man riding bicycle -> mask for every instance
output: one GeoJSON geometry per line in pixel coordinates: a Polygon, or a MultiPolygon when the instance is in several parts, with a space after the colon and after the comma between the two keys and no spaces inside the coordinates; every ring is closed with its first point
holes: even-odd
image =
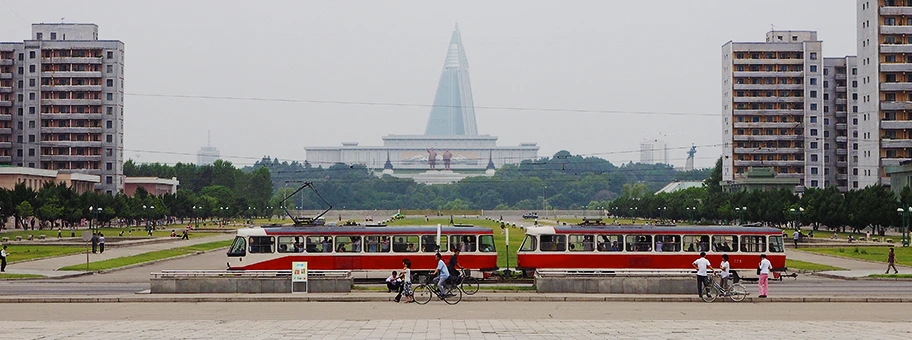
{"type": "Polygon", "coordinates": [[[437,275],[433,281],[437,286],[439,290],[438,296],[442,299],[446,291],[444,288],[444,284],[445,284],[450,275],[450,274],[446,265],[442,259],[441,254],[437,252],[436,256],[437,262],[438,260],[437,266],[432,275],[437,275]]]}
{"type": "Polygon", "coordinates": [[[451,276],[451,281],[456,281],[460,276],[460,270],[465,269],[465,268],[458,264],[458,255],[460,254],[460,250],[456,247],[452,247],[451,250],[453,254],[450,258],[447,265],[447,269],[451,276]]]}

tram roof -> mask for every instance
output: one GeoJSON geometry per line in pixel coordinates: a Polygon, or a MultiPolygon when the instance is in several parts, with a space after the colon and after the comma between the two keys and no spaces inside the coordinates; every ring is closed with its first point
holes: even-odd
{"type": "Polygon", "coordinates": [[[648,234],[698,234],[702,233],[721,234],[781,234],[782,230],[770,227],[750,226],[700,226],[696,225],[682,226],[647,226],[625,225],[618,226],[610,225],[603,226],[564,226],[542,227],[533,227],[527,228],[527,233],[542,234],[556,233],[559,234],[593,234],[597,233],[648,234]]]}
{"type": "MultiPolygon", "coordinates": [[[[278,227],[270,227],[238,229],[238,235],[243,235],[262,234],[264,231],[266,235],[324,235],[328,234],[337,235],[347,235],[362,234],[366,235],[375,234],[389,235],[396,234],[436,234],[437,230],[437,226],[338,226],[334,227],[326,226],[310,226],[304,227],[280,226],[278,227]]],[[[492,234],[493,230],[489,228],[473,226],[451,226],[441,226],[441,233],[448,234],[461,234],[465,233],[478,234],[492,234]]]]}

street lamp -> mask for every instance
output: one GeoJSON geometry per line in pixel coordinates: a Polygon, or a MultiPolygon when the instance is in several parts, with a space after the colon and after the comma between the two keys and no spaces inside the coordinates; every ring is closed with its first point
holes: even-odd
{"type": "Polygon", "coordinates": [[[544,216],[546,209],[545,191],[547,188],[546,184],[542,189],[542,210],[543,216],[544,216]]]}
{"type": "Polygon", "coordinates": [[[691,221],[696,221],[695,216],[697,207],[686,207],[685,209],[689,212],[691,219],[691,221]]]}
{"type": "MultiPolygon", "coordinates": [[[[97,231],[98,229],[98,214],[103,211],[103,208],[90,206],[89,208],[89,212],[94,215],[95,222],[95,226],[94,230],[97,231]]],[[[92,221],[90,221],[90,228],[88,229],[92,230],[93,228],[92,221]]]]}
{"type": "Polygon", "coordinates": [[[747,207],[743,207],[739,208],[737,207],[736,206],[735,211],[739,212],[739,222],[740,224],[744,224],[744,214],[747,210],[747,207]]]}
{"type": "Polygon", "coordinates": [[[792,208],[789,210],[793,215],[795,219],[795,230],[800,230],[801,224],[801,215],[805,208],[801,207],[796,208],[798,209],[792,208]]]}
{"type": "Polygon", "coordinates": [[[912,214],[912,205],[907,209],[899,208],[896,210],[902,214],[902,224],[901,228],[902,238],[901,243],[903,247],[910,247],[910,220],[910,214],[912,214]]]}
{"type": "Polygon", "coordinates": [[[660,207],[658,209],[660,213],[660,220],[663,221],[665,220],[665,212],[667,209],[667,207],[660,207]]]}

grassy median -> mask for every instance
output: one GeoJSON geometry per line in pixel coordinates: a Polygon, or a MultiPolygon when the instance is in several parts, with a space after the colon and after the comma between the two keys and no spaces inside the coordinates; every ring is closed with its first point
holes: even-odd
{"type": "Polygon", "coordinates": [[[89,263],[88,266],[84,264],[69,266],[58,269],[58,270],[75,271],[97,271],[106,270],[171,258],[191,254],[202,251],[206,251],[230,246],[233,240],[226,240],[215,242],[205,243],[189,246],[145,253],[89,263]]]}
{"type": "Polygon", "coordinates": [[[30,274],[16,274],[4,273],[0,273],[0,280],[8,280],[29,279],[44,278],[46,277],[42,275],[30,274]]]}
{"type": "Polygon", "coordinates": [[[31,245],[7,244],[7,251],[9,255],[7,259],[8,263],[13,263],[22,261],[47,258],[63,256],[83,253],[86,251],[86,247],[74,246],[55,246],[31,245]]]}
{"type": "Polygon", "coordinates": [[[790,270],[795,270],[812,271],[816,272],[819,271],[835,271],[846,270],[843,268],[836,267],[815,263],[802,261],[790,259],[786,259],[786,267],[790,270]]]}
{"type": "MultiPolygon", "coordinates": [[[[803,251],[841,257],[871,261],[882,262],[886,264],[890,247],[839,247],[837,248],[810,248],[800,249],[803,251]]],[[[896,264],[901,265],[912,266],[912,248],[906,247],[895,247],[896,264]]]]}

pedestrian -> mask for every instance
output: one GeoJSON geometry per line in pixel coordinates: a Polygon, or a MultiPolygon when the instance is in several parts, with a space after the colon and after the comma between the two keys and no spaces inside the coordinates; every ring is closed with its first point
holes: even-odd
{"type": "Polygon", "coordinates": [[[411,263],[409,259],[403,259],[402,262],[404,267],[402,273],[399,274],[402,281],[402,285],[398,295],[396,296],[395,300],[399,301],[404,294],[405,298],[404,303],[414,302],[413,289],[412,291],[411,273],[410,269],[411,267],[411,263]]]}
{"type": "Polygon", "coordinates": [[[793,233],[793,239],[795,248],[798,248],[798,244],[800,237],[800,232],[801,231],[797,230],[793,233]]]}
{"type": "Polygon", "coordinates": [[[728,288],[727,280],[728,281],[730,274],[730,265],[728,261],[730,257],[726,254],[722,254],[722,261],[720,264],[720,283],[724,290],[728,288]]]}
{"type": "Polygon", "coordinates": [[[887,271],[884,273],[887,274],[889,273],[890,268],[893,268],[894,272],[894,274],[898,274],[898,271],[895,266],[895,257],[894,248],[891,247],[889,251],[888,258],[888,264],[887,271]]]}
{"type": "Polygon", "coordinates": [[[701,252],[700,257],[692,263],[693,267],[697,270],[697,282],[698,294],[702,299],[703,295],[704,285],[708,284],[707,279],[707,271],[712,271],[713,269],[709,261],[705,258],[706,254],[705,252],[701,252]]]}
{"type": "Polygon", "coordinates": [[[3,245],[1,250],[0,248],[0,272],[5,272],[5,269],[7,265],[7,257],[9,254],[7,251],[7,246],[3,245]]]}
{"type": "Polygon", "coordinates": [[[758,284],[759,294],[759,298],[766,298],[768,293],[768,279],[770,272],[771,268],[771,264],[764,253],[760,255],[761,260],[759,264],[758,271],[759,277],[758,284]]]}
{"type": "Polygon", "coordinates": [[[70,227],[71,233],[71,237],[75,237],[75,226],[71,225],[70,227]]]}
{"type": "Polygon", "coordinates": [[[97,253],[97,251],[99,239],[96,233],[93,233],[92,236],[91,240],[92,246],[92,254],[97,253]]]}
{"type": "Polygon", "coordinates": [[[62,238],[62,227],[58,227],[58,231],[57,238],[62,238]]]}
{"type": "Polygon", "coordinates": [[[189,240],[188,231],[186,230],[184,230],[182,234],[182,238],[180,239],[185,240],[189,240]]]}
{"type": "Polygon", "coordinates": [[[100,253],[103,253],[105,249],[105,238],[103,234],[101,233],[99,233],[98,241],[99,249],[100,253]]]}

